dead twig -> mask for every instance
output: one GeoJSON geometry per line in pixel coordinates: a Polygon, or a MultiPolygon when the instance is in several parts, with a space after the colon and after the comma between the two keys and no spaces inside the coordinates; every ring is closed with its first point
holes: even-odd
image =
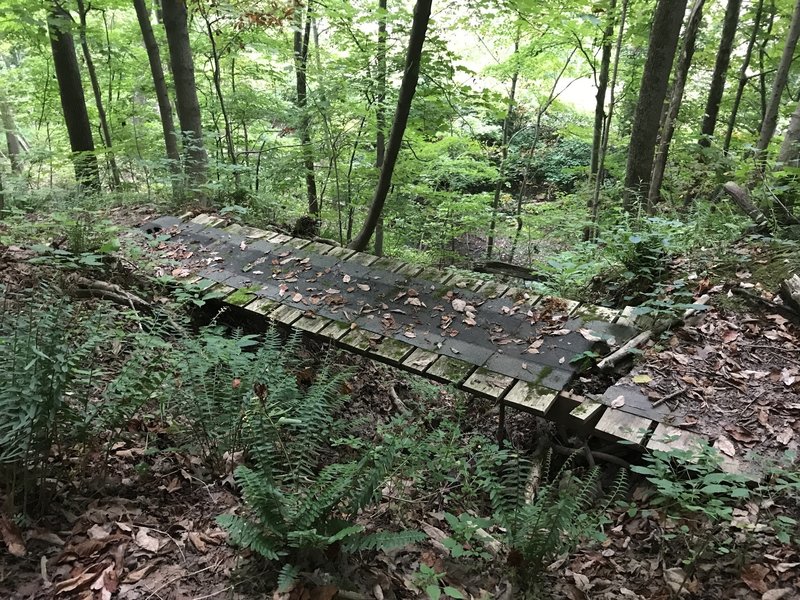
{"type": "Polygon", "coordinates": [[[688,386],[683,386],[677,390],[666,395],[660,398],[651,404],[654,407],[656,407],[683,394],[688,390],[688,386]]]}

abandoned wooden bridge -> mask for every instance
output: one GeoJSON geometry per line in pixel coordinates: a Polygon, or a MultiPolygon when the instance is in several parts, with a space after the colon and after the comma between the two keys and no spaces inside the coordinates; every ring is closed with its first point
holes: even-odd
{"type": "MultiPolygon", "coordinates": [[[[275,324],[290,327],[368,357],[499,402],[503,421],[507,408],[534,413],[580,433],[632,444],[642,449],[693,448],[702,438],[670,424],[670,409],[665,405],[656,406],[634,386],[611,386],[600,398],[588,399],[569,393],[570,386],[594,356],[610,352],[638,334],[632,308],[620,311],[553,297],[541,297],[524,289],[427,268],[270,231],[226,223],[221,217],[202,214],[190,220],[166,216],[142,225],[144,231],[162,236],[165,254],[176,261],[175,276],[212,293],[225,304],[275,324]]],[[[741,470],[733,462],[727,468],[741,470]]]]}

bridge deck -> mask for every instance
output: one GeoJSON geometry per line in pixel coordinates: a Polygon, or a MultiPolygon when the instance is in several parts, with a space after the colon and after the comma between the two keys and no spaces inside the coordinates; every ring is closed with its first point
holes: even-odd
{"type": "Polygon", "coordinates": [[[180,264],[173,273],[185,280],[218,293],[223,302],[374,359],[500,402],[502,406],[530,412],[591,434],[648,448],[688,447],[700,437],[667,424],[669,411],[665,406],[655,407],[634,388],[613,385],[599,401],[580,401],[566,391],[588,361],[582,359],[586,352],[607,353],[639,333],[625,312],[553,297],[540,297],[527,291],[492,281],[474,279],[281,234],[276,232],[226,224],[220,217],[200,215],[188,221],[175,217],[163,217],[142,226],[145,231],[169,236],[166,253],[180,264]]]}

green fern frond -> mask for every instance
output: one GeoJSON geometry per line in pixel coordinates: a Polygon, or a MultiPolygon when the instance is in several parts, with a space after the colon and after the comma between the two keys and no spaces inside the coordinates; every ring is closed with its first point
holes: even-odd
{"type": "Polygon", "coordinates": [[[278,588],[278,592],[287,592],[292,589],[297,580],[300,571],[300,567],[289,563],[285,563],[279,572],[277,580],[278,588]]]}
{"type": "Polygon", "coordinates": [[[262,533],[258,526],[248,520],[236,515],[224,514],[217,517],[216,521],[220,526],[228,532],[230,542],[234,545],[251,550],[269,560],[277,560],[284,552],[276,547],[276,541],[262,533]]]}
{"type": "Polygon", "coordinates": [[[387,551],[392,549],[401,548],[410,544],[416,543],[427,539],[427,535],[420,531],[408,530],[397,532],[378,532],[359,537],[349,540],[345,543],[345,549],[351,552],[371,550],[376,550],[387,551]]]}

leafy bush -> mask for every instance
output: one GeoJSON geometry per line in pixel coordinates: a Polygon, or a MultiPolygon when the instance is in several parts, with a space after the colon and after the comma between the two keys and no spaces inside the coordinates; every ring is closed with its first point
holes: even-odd
{"type": "Polygon", "coordinates": [[[600,468],[592,468],[581,477],[573,467],[571,458],[550,478],[551,454],[547,454],[542,466],[542,482],[531,502],[525,500],[532,463],[511,450],[503,449],[492,455],[486,453],[478,466],[485,476],[485,485],[490,499],[496,522],[505,530],[504,541],[510,549],[509,562],[515,569],[520,585],[525,589],[536,588],[547,564],[560,554],[572,550],[585,536],[603,540],[602,526],[608,522],[607,513],[610,507],[623,493],[627,479],[625,470],[620,472],[610,492],[603,497],[599,488],[600,468]]]}
{"type": "MultiPolygon", "coordinates": [[[[338,425],[333,415],[346,399],[339,391],[349,374],[330,366],[323,367],[310,387],[303,390],[289,367],[298,338],[293,338],[288,347],[282,347],[276,333],[270,332],[257,352],[249,356],[249,367],[233,385],[230,378],[234,373],[230,366],[221,368],[212,364],[205,379],[219,392],[226,384],[236,389],[235,393],[200,398],[199,405],[217,412],[213,421],[229,428],[228,439],[236,437],[246,451],[249,466],[239,466],[235,472],[247,509],[245,515],[223,514],[217,520],[228,532],[232,543],[250,549],[271,561],[288,556],[293,563],[320,561],[322,551],[335,544],[346,551],[352,551],[401,546],[425,537],[416,532],[366,534],[364,526],[354,523],[359,511],[376,501],[395,461],[395,447],[378,445],[352,461],[327,463],[330,459],[326,452],[338,425]],[[228,418],[220,418],[220,410],[229,413],[228,418]]],[[[191,420],[210,414],[205,408],[191,420]]],[[[202,384],[192,389],[202,390],[202,384]]]]}

